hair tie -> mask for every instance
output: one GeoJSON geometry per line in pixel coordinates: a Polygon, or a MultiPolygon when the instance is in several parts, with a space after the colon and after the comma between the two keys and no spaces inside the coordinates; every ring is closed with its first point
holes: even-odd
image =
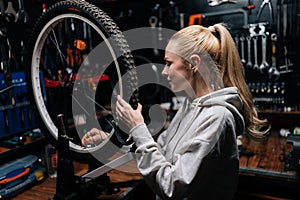
{"type": "Polygon", "coordinates": [[[207,28],[211,31],[209,32],[215,33],[216,31],[214,26],[210,26],[207,28]]]}
{"type": "Polygon", "coordinates": [[[211,33],[218,39],[220,40],[220,35],[218,31],[217,32],[214,26],[209,26],[208,28],[211,33]]]}

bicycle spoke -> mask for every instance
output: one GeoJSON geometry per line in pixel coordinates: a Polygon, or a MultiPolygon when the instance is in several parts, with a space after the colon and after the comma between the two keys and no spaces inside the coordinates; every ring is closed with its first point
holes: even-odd
{"type": "MultiPolygon", "coordinates": [[[[96,151],[110,152],[107,141],[94,148],[82,148],[80,138],[84,133],[84,129],[93,128],[94,125],[99,126],[99,119],[112,111],[110,107],[111,98],[116,89],[119,93],[123,94],[123,90],[133,91],[137,88],[129,88],[138,83],[131,83],[137,79],[132,72],[132,77],[122,80],[122,75],[133,67],[133,59],[126,41],[117,26],[110,17],[99,8],[85,1],[76,0],[60,1],[51,7],[41,17],[38,21],[35,27],[31,41],[33,47],[31,51],[32,56],[30,61],[31,67],[28,72],[29,84],[31,88],[35,109],[44,131],[56,142],[57,138],[57,128],[55,124],[56,116],[63,113],[66,119],[69,130],[68,132],[76,139],[70,141],[70,148],[74,154],[81,158],[91,152],[96,151]],[[103,54],[109,55],[109,58],[102,58],[102,53],[88,57],[100,43],[105,50],[103,54]],[[94,63],[83,63],[85,57],[90,58],[94,63]],[[77,124],[76,120],[83,116],[83,121],[77,124]]],[[[110,128],[105,127],[105,130],[111,130],[110,138],[115,132],[115,126],[110,119],[107,121],[110,128]]]]}

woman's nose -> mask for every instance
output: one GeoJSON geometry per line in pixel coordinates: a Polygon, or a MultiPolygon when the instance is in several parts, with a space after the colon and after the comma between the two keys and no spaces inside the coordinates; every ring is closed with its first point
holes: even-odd
{"type": "Polygon", "coordinates": [[[168,76],[168,71],[169,71],[168,67],[165,66],[162,72],[162,75],[166,77],[168,76]]]}

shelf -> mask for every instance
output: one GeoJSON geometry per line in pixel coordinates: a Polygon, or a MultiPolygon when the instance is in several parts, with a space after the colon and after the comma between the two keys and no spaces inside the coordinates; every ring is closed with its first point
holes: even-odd
{"type": "Polygon", "coordinates": [[[279,130],[282,128],[287,128],[292,130],[293,129],[300,126],[300,111],[283,112],[277,111],[267,110],[263,110],[265,111],[259,111],[258,114],[259,118],[262,119],[267,119],[270,123],[272,127],[272,129],[279,130]]]}
{"type": "Polygon", "coordinates": [[[288,112],[280,111],[266,110],[262,110],[264,111],[258,111],[258,114],[267,114],[282,115],[300,115],[300,111],[292,111],[288,112]]]}
{"type": "Polygon", "coordinates": [[[31,152],[32,152],[39,149],[37,148],[43,147],[46,145],[47,141],[45,136],[40,137],[33,140],[32,140],[30,136],[26,136],[26,140],[24,144],[25,145],[21,145],[14,148],[0,147],[0,163],[6,162],[13,159],[14,158],[22,156],[27,155],[31,152]]]}

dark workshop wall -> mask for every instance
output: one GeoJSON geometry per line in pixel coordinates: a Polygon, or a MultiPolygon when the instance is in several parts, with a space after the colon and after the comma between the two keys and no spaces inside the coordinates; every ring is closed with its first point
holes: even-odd
{"type": "MultiPolygon", "coordinates": [[[[223,22],[227,24],[237,44],[240,54],[247,61],[248,52],[246,38],[250,37],[252,50],[250,52],[252,66],[248,68],[245,62],[245,75],[256,101],[258,108],[262,110],[267,109],[277,111],[292,111],[299,110],[300,95],[299,91],[300,87],[299,68],[300,58],[298,45],[300,38],[299,11],[299,0],[269,0],[270,4],[265,5],[259,17],[258,16],[263,0],[238,0],[230,2],[197,0],[178,0],[170,1],[146,0],[142,1],[132,0],[91,0],[89,1],[97,5],[112,17],[123,31],[139,27],[150,27],[149,20],[151,16],[156,16],[161,23],[157,23],[155,27],[163,26],[161,27],[177,30],[190,24],[201,24],[207,26],[220,22],[223,22]],[[253,39],[257,37],[257,60],[258,64],[262,64],[263,50],[262,35],[266,35],[266,60],[270,67],[272,64],[272,57],[276,59],[276,67],[280,72],[280,76],[274,78],[268,71],[261,72],[253,67],[255,60],[254,43],[253,39]],[[277,34],[276,50],[275,54],[272,54],[272,46],[271,35],[277,34]],[[244,38],[243,50],[242,51],[241,39],[244,38]],[[214,2],[220,3],[218,5],[210,6],[214,2]],[[250,29],[257,32],[251,33],[249,26],[254,27],[250,29]],[[284,95],[277,91],[284,91],[284,95]]],[[[6,32],[6,36],[1,38],[0,44],[6,43],[6,37],[10,40],[11,50],[14,60],[11,67],[11,71],[21,71],[29,67],[23,61],[27,49],[27,41],[33,26],[38,18],[42,13],[43,9],[42,4],[49,6],[58,1],[50,0],[11,0],[16,11],[19,12],[19,1],[24,2],[24,9],[28,15],[28,21],[20,20],[14,21],[1,18],[0,25],[1,30],[6,32]]],[[[153,51],[143,50],[137,53],[141,54],[153,62],[163,63],[163,51],[158,55],[153,55],[153,51]]],[[[3,51],[0,56],[1,58],[9,56],[7,50],[5,56],[3,51]]],[[[6,9],[9,0],[2,0],[6,9]]]]}

